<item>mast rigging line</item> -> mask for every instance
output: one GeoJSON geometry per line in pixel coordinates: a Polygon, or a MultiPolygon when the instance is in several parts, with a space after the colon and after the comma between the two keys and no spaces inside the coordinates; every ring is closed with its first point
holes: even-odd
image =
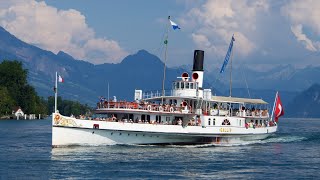
{"type": "Polygon", "coordinates": [[[165,38],[164,42],[165,46],[164,63],[163,74],[162,89],[162,98],[161,103],[163,104],[164,99],[163,98],[165,95],[165,84],[166,72],[166,68],[167,54],[168,42],[169,34],[169,30],[170,24],[169,26],[170,22],[169,24],[170,18],[170,16],[168,16],[168,21],[167,25],[165,38]]]}

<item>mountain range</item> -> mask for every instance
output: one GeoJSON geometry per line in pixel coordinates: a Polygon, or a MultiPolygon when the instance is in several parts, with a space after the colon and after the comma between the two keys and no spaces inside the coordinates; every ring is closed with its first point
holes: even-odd
{"type": "MultiPolygon", "coordinates": [[[[110,97],[117,96],[117,99],[122,99],[133,100],[134,92],[135,89],[141,89],[144,91],[161,91],[162,85],[164,63],[156,56],[144,50],[141,50],[124,58],[121,63],[115,64],[108,63],[95,65],[83,60],[78,60],[66,53],[61,51],[56,54],[39,48],[33,45],[23,42],[5,30],[4,28],[0,27],[0,62],[5,59],[10,60],[18,60],[23,62],[25,68],[29,70],[28,79],[29,83],[35,87],[39,95],[46,97],[54,95],[53,89],[56,71],[65,79],[65,83],[59,84],[58,89],[59,95],[67,99],[76,100],[94,106],[100,96],[110,97]]],[[[290,65],[279,65],[268,71],[264,72],[257,71],[244,67],[233,70],[233,96],[237,96],[257,98],[263,98],[272,105],[273,103],[276,90],[280,90],[281,98],[284,104],[289,104],[299,93],[316,83],[320,83],[320,67],[309,67],[298,69],[290,65]]],[[[229,95],[229,76],[217,76],[218,69],[209,71],[205,71],[204,82],[204,87],[212,89],[214,94],[219,95],[229,95]]],[[[184,72],[190,72],[189,65],[181,65],[183,66],[172,68],[166,67],[166,74],[165,89],[171,89],[171,83],[184,72]]],[[[190,57],[191,64],[194,57],[190,57]]]]}
{"type": "Polygon", "coordinates": [[[287,105],[287,109],[289,109],[285,112],[289,115],[286,117],[298,117],[309,118],[320,117],[320,113],[319,109],[320,105],[320,84],[315,84],[311,86],[311,87],[304,91],[300,93],[288,104],[287,105]]]}

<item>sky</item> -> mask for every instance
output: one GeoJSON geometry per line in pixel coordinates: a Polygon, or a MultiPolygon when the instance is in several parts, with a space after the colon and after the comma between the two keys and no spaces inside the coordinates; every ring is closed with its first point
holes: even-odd
{"type": "Polygon", "coordinates": [[[245,65],[249,67],[262,70],[276,66],[289,64],[301,68],[308,66],[320,66],[319,52],[320,48],[320,1],[313,0],[206,0],[195,1],[191,0],[163,0],[159,1],[141,0],[134,1],[130,0],[47,0],[43,1],[37,0],[0,0],[0,25],[12,34],[24,41],[55,53],[63,51],[78,59],[87,61],[94,64],[113,63],[119,63],[123,58],[140,50],[144,49],[157,56],[164,61],[164,46],[162,41],[168,25],[167,17],[171,15],[171,20],[178,24],[182,29],[176,30],[170,29],[168,35],[168,50],[166,64],[171,67],[192,64],[194,49],[200,49],[205,51],[205,65],[207,69],[213,69],[222,65],[233,33],[235,38],[232,57],[234,65],[245,65]]]}

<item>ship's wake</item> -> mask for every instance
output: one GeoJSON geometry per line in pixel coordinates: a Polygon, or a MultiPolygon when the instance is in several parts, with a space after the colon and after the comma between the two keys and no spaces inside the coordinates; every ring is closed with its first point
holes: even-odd
{"type": "Polygon", "coordinates": [[[160,145],[152,144],[145,145],[129,144],[116,144],[92,145],[77,145],[59,146],[59,148],[66,148],[87,147],[94,147],[109,146],[134,147],[159,147],[180,148],[197,148],[218,147],[227,147],[240,146],[244,146],[260,144],[281,143],[289,143],[305,141],[311,141],[315,139],[311,137],[308,137],[310,138],[303,136],[295,136],[287,134],[276,134],[278,135],[273,135],[265,139],[261,140],[256,140],[246,141],[239,139],[222,140],[221,142],[217,142],[202,144],[193,144],[185,145],[169,144],[165,145],[165,144],[160,145]]]}
{"type": "Polygon", "coordinates": [[[190,145],[167,145],[168,147],[172,147],[191,148],[198,148],[217,147],[227,147],[240,146],[244,146],[260,144],[280,143],[291,143],[296,142],[307,141],[310,139],[307,137],[302,136],[282,135],[274,135],[272,136],[262,140],[257,140],[245,141],[237,139],[234,139],[223,142],[215,143],[204,144],[190,145]]]}

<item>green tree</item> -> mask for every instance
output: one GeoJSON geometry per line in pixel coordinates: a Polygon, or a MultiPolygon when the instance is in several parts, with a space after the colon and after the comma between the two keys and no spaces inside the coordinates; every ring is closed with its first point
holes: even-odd
{"type": "Polygon", "coordinates": [[[46,114],[47,112],[46,106],[46,102],[41,100],[41,99],[37,94],[34,88],[27,83],[27,79],[28,71],[24,69],[22,63],[18,61],[12,61],[4,60],[0,65],[0,86],[5,88],[8,90],[2,90],[6,95],[10,99],[4,103],[6,107],[11,109],[15,106],[20,106],[25,113],[29,114],[33,113],[40,114],[46,114]]]}
{"type": "MultiPolygon", "coordinates": [[[[73,115],[78,116],[81,114],[87,114],[92,112],[92,108],[91,108],[87,105],[83,105],[80,103],[76,101],[66,100],[64,100],[59,96],[57,100],[58,106],[57,108],[61,114],[69,116],[72,114],[73,115]]],[[[53,96],[49,96],[48,99],[47,107],[48,111],[47,113],[50,114],[54,111],[54,102],[55,100],[53,96]]]]}
{"type": "MultiPolygon", "coordinates": [[[[46,100],[38,96],[34,88],[28,84],[27,79],[28,71],[25,69],[23,69],[23,63],[16,61],[10,61],[4,60],[0,65],[0,115],[11,114],[13,107],[20,106],[25,113],[30,114],[40,114],[44,115],[51,114],[54,110],[54,97],[51,96],[46,100]]],[[[91,109],[89,106],[80,104],[81,103],[68,100],[64,100],[60,97],[58,97],[58,110],[60,110],[60,113],[66,115],[70,115],[72,114],[77,116],[81,114],[85,114],[91,111],[91,109]]]]}
{"type": "Polygon", "coordinates": [[[20,104],[22,100],[20,99],[21,93],[26,85],[27,85],[27,70],[23,69],[22,64],[21,62],[17,61],[10,61],[4,60],[0,65],[0,86],[8,87],[7,88],[8,90],[11,97],[12,97],[16,104],[20,104]]]}
{"type": "Polygon", "coordinates": [[[11,114],[12,110],[12,109],[14,106],[14,101],[11,97],[7,88],[5,87],[0,86],[0,115],[7,115],[11,114]]]}

